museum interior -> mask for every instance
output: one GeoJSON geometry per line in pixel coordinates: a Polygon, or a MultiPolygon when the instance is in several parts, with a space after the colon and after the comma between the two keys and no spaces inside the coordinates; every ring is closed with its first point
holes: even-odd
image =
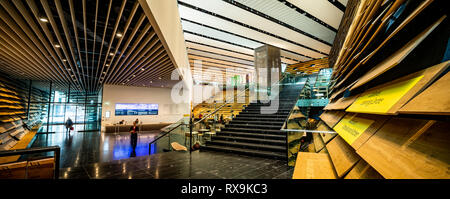
{"type": "Polygon", "coordinates": [[[450,87],[450,53],[448,4],[442,0],[136,0],[0,0],[0,179],[450,179],[450,87]]]}

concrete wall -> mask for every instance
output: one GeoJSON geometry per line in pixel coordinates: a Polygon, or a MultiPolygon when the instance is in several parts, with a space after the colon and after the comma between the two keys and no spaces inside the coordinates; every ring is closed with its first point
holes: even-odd
{"type": "Polygon", "coordinates": [[[139,2],[159,38],[173,63],[177,68],[183,78],[185,86],[192,92],[193,81],[188,59],[185,41],[180,19],[178,7],[176,0],[139,0],[139,2]]]}
{"type": "Polygon", "coordinates": [[[189,110],[190,108],[188,103],[183,103],[177,104],[172,101],[171,96],[171,88],[154,88],[136,87],[126,86],[108,85],[104,85],[103,90],[102,119],[102,125],[117,123],[121,120],[125,120],[129,124],[137,118],[144,123],[160,123],[175,122],[182,118],[184,114],[189,114],[189,110]],[[115,103],[155,103],[159,105],[159,111],[158,115],[138,116],[115,116],[115,103]],[[105,118],[106,112],[110,110],[110,118],[105,118]]]}

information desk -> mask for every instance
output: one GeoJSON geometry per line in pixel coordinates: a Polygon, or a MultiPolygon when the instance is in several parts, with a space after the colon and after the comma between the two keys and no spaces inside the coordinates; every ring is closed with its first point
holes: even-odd
{"type": "MultiPolygon", "coordinates": [[[[105,133],[110,133],[125,132],[129,132],[129,131],[132,126],[131,124],[126,125],[122,125],[119,124],[115,125],[106,125],[105,128],[105,133]]],[[[173,123],[158,123],[156,124],[140,124],[136,126],[139,126],[139,131],[146,131],[159,130],[173,123]]]]}

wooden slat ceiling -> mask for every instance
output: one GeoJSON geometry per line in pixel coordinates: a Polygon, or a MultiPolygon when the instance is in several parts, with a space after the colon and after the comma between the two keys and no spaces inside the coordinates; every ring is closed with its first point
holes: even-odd
{"type": "MultiPolygon", "coordinates": [[[[211,69],[216,68],[224,71],[228,68],[238,68],[245,72],[251,73],[254,69],[254,49],[265,44],[272,45],[281,48],[281,59],[282,63],[289,65],[321,58],[328,56],[343,14],[342,7],[345,8],[346,1],[309,0],[230,0],[178,0],[178,5],[190,61],[192,69],[194,60],[201,60],[204,67],[211,69]]],[[[196,72],[193,79],[209,75],[202,75],[196,72]]],[[[236,73],[229,76],[239,75],[236,73]]]]}
{"type": "Polygon", "coordinates": [[[97,92],[105,84],[170,87],[177,82],[170,80],[171,73],[175,68],[137,0],[21,0],[5,1],[1,0],[0,5],[0,67],[1,71],[20,79],[28,79],[50,81],[62,86],[70,84],[73,89],[84,92],[97,92]]]}

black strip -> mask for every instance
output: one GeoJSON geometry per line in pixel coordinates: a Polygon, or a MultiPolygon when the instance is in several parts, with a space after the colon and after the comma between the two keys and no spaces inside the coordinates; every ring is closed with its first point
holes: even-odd
{"type": "MultiPolygon", "coordinates": [[[[237,44],[230,42],[218,39],[204,35],[197,33],[195,33],[188,31],[185,30],[184,32],[186,33],[193,34],[198,36],[203,37],[217,41],[230,44],[231,45],[233,45],[245,48],[252,50],[254,50],[254,49],[249,47],[238,44],[237,44]]],[[[300,56],[306,57],[310,59],[315,59],[313,58],[308,56],[295,52],[285,49],[280,48],[281,50],[292,53],[292,54],[296,54],[300,56]]],[[[254,40],[256,42],[260,42],[255,40],[254,40]]],[[[248,40],[252,40],[254,39],[250,39],[248,40]]],[[[246,39],[248,39],[247,37],[246,39]]]]}
{"type": "MultiPolygon", "coordinates": [[[[202,64],[202,68],[206,67],[207,68],[212,69],[212,68],[221,70],[222,69],[227,69],[227,67],[222,67],[211,65],[210,66],[211,62],[203,61],[202,64]]],[[[255,67],[251,68],[236,67],[232,67],[230,68],[231,70],[244,71],[242,72],[252,71],[254,68],[255,67]]],[[[193,68],[194,67],[190,68],[193,69],[193,68]]]]}
{"type": "MultiPolygon", "coordinates": [[[[303,31],[299,29],[272,17],[256,10],[252,8],[238,2],[231,0],[222,0],[228,3],[233,5],[259,16],[269,20],[282,26],[286,27],[295,31],[306,36],[318,41],[327,45],[332,46],[332,44],[313,35],[303,31]]],[[[321,24],[312,18],[311,17],[307,17],[315,21],[321,25],[323,24],[321,24]]],[[[336,29],[329,29],[336,33],[337,32],[336,29]]]]}
{"type": "MultiPolygon", "coordinates": [[[[289,40],[271,33],[261,30],[243,23],[236,21],[209,11],[199,8],[183,2],[179,1],[178,0],[179,5],[181,5],[189,8],[194,9],[213,16],[230,22],[235,24],[240,25],[245,27],[268,35],[282,40],[290,43],[295,44],[302,47],[321,54],[328,56],[328,54],[322,52],[303,45],[289,40]]],[[[305,57],[312,59],[313,58],[299,53],[294,52],[292,53],[298,54],[305,57]]],[[[260,42],[260,43],[264,43],[265,44],[264,42],[260,42]]],[[[293,51],[288,51],[291,52],[293,51]]]]}
{"type": "Polygon", "coordinates": [[[328,0],[328,1],[343,12],[345,12],[346,7],[341,3],[337,0],[328,0]]]}
{"type": "Polygon", "coordinates": [[[330,25],[324,22],[319,19],[308,13],[302,9],[292,4],[286,0],[278,0],[283,3],[287,6],[295,10],[301,14],[304,15],[309,18],[317,22],[331,30],[337,33],[337,29],[336,29],[330,25]]]}
{"type": "Polygon", "coordinates": [[[228,72],[235,73],[248,73],[252,71],[252,69],[246,69],[242,70],[241,68],[233,69],[227,68],[220,68],[218,67],[205,64],[202,64],[202,66],[201,70],[195,70],[195,68],[193,67],[191,67],[191,71],[203,71],[205,70],[209,72],[216,71],[226,72],[227,70],[227,69],[231,70],[228,72]]]}
{"type": "Polygon", "coordinates": [[[300,62],[302,61],[292,58],[283,56],[279,56],[282,58],[288,59],[293,61],[300,62]]]}
{"type": "Polygon", "coordinates": [[[237,62],[225,60],[217,58],[210,57],[208,56],[200,55],[192,53],[187,53],[190,55],[202,57],[211,59],[218,60],[226,62],[238,64],[247,66],[254,67],[253,65],[250,65],[237,62]]]}
{"type": "Polygon", "coordinates": [[[202,37],[210,39],[221,42],[226,43],[232,45],[238,46],[244,48],[252,50],[254,50],[254,48],[253,48],[239,44],[233,43],[228,41],[222,40],[212,37],[197,33],[192,32],[190,31],[184,30],[184,33],[187,33],[202,37]]]}
{"type": "Polygon", "coordinates": [[[254,57],[254,55],[244,53],[232,50],[227,49],[214,46],[213,46],[206,44],[201,43],[189,40],[186,40],[184,41],[192,43],[205,46],[218,49],[227,51],[240,54],[248,56],[250,56],[254,57]]]}
{"type": "MultiPolygon", "coordinates": [[[[245,69],[250,69],[243,66],[236,66],[220,63],[219,63],[212,61],[201,60],[203,65],[203,62],[216,64],[218,65],[222,65],[227,66],[240,68],[245,69]]],[[[188,58],[188,59],[193,60],[195,59],[188,58]]],[[[250,67],[255,67],[253,66],[247,66],[250,67]]],[[[194,56],[199,56],[197,55],[196,55],[194,56]]],[[[217,65],[216,67],[218,67],[217,65]]]]}
{"type": "Polygon", "coordinates": [[[217,56],[222,56],[234,59],[236,59],[244,61],[251,62],[255,60],[251,60],[235,57],[231,56],[217,53],[203,50],[198,49],[194,48],[187,48],[193,50],[207,53],[212,54],[219,55],[217,56]]]}

